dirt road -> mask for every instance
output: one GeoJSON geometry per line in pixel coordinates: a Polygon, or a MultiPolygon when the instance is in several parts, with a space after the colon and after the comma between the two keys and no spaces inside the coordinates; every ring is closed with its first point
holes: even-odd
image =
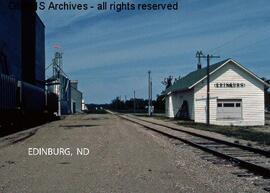
{"type": "Polygon", "coordinates": [[[41,193],[45,192],[56,193],[68,192],[73,193],[143,193],[173,193],[178,192],[199,193],[252,192],[263,192],[260,188],[253,185],[248,179],[239,178],[232,174],[233,167],[216,165],[201,159],[191,148],[182,144],[177,146],[171,141],[132,123],[127,122],[109,114],[102,115],[80,115],[70,116],[63,120],[54,122],[20,133],[5,137],[0,139],[0,193],[41,193]],[[42,148],[46,150],[50,148],[69,148],[71,155],[67,155],[69,151],[62,155],[33,155],[33,148],[42,148]],[[77,155],[77,148],[85,148],[90,150],[88,155],[77,155]]]}

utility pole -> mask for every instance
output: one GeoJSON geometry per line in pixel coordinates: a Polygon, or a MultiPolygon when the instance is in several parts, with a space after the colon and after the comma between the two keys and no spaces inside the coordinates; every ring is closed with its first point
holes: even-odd
{"type": "Polygon", "coordinates": [[[210,57],[208,53],[207,58],[207,125],[210,125],[210,57]]]}
{"type": "Polygon", "coordinates": [[[150,107],[151,117],[153,113],[152,105],[153,107],[152,100],[152,78],[150,81],[150,107]]]}
{"type": "Polygon", "coordinates": [[[134,109],[134,113],[136,113],[136,91],[134,89],[134,94],[133,103],[134,109]]]}
{"type": "Polygon", "coordinates": [[[151,72],[149,69],[148,74],[148,116],[151,116],[151,72]]]}
{"type": "Polygon", "coordinates": [[[220,58],[220,56],[216,56],[210,55],[209,54],[206,56],[201,52],[197,52],[196,56],[196,58],[198,53],[199,58],[206,58],[207,60],[207,97],[206,106],[207,110],[206,114],[207,112],[206,123],[208,125],[210,125],[210,59],[215,58],[220,58]]]}

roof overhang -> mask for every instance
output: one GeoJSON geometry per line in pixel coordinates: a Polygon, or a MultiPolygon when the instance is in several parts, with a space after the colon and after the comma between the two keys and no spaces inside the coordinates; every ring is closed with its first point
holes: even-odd
{"type": "MultiPolygon", "coordinates": [[[[263,84],[268,87],[270,87],[270,83],[269,85],[268,83],[264,81],[255,74],[249,70],[239,63],[233,60],[234,59],[229,59],[216,69],[211,72],[210,75],[214,74],[217,71],[230,62],[232,62],[246,72],[256,79],[263,84]]],[[[205,76],[201,79],[189,87],[189,89],[191,89],[195,86],[202,81],[207,78],[207,75],[205,76]]]]}
{"type": "Polygon", "coordinates": [[[185,89],[178,90],[170,91],[166,94],[164,95],[168,96],[174,93],[185,92],[191,90],[192,88],[191,89],[187,88],[185,89]]]}

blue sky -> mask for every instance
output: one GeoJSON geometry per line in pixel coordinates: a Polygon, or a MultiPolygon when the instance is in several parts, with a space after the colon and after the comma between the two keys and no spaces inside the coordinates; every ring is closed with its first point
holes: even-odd
{"type": "MultiPolygon", "coordinates": [[[[181,9],[177,11],[123,11],[119,13],[112,11],[99,11],[91,9],[87,11],[37,11],[46,26],[46,65],[50,65],[54,51],[51,45],[60,44],[64,52],[64,69],[71,79],[79,80],[79,88],[83,93],[87,103],[107,103],[117,96],[131,98],[135,89],[138,98],[147,98],[147,71],[151,69],[153,78],[153,92],[154,96],[162,91],[163,87],[161,81],[170,74],[175,77],[182,76],[196,69],[197,61],[195,57],[196,50],[201,50],[205,53],[220,55],[220,60],[227,58],[232,58],[239,62],[261,77],[270,77],[270,1],[266,0],[217,0],[180,0],[181,9]]],[[[94,0],[74,0],[73,3],[88,3],[93,6],[102,1],[94,0]]],[[[165,1],[135,0],[130,2],[140,3],[147,2],[176,2],[172,1],[165,1]]],[[[55,4],[64,0],[54,0],[55,4]]],[[[219,60],[212,60],[213,64],[219,60]]],[[[202,64],[206,66],[206,60],[202,64]]],[[[115,2],[109,0],[106,2],[115,2]]]]}

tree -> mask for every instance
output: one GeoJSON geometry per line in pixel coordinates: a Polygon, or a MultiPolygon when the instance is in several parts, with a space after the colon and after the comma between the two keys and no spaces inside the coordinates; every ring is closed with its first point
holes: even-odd
{"type": "Polygon", "coordinates": [[[170,75],[169,77],[165,78],[164,79],[161,83],[165,86],[166,89],[170,87],[172,84],[173,76],[170,75]]]}
{"type": "Polygon", "coordinates": [[[113,100],[112,100],[111,104],[111,108],[114,109],[119,110],[120,109],[124,109],[125,103],[119,98],[121,97],[117,97],[113,100]]]}
{"type": "Polygon", "coordinates": [[[164,96],[160,95],[155,96],[157,97],[156,100],[153,101],[153,106],[155,107],[155,111],[159,111],[164,112],[165,108],[165,103],[164,96]]]}

